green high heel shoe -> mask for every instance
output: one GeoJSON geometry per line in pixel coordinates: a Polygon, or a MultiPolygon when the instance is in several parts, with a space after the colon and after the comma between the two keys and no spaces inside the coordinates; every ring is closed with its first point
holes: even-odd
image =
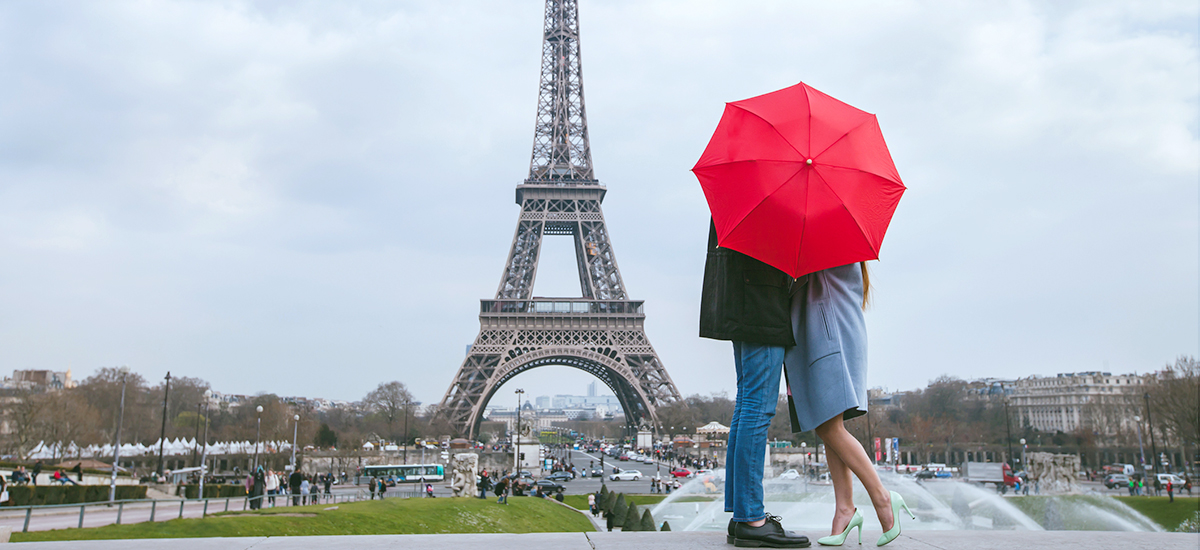
{"type": "Polygon", "coordinates": [[[892,512],[893,514],[893,527],[889,530],[883,533],[877,542],[877,546],[882,546],[889,543],[899,536],[901,532],[899,512],[902,507],[915,521],[916,516],[912,513],[902,497],[894,491],[890,491],[892,512]]]}
{"type": "Polygon", "coordinates": [[[819,545],[828,546],[842,546],[851,530],[857,526],[859,542],[861,546],[863,517],[856,507],[853,517],[846,528],[841,534],[824,537],[817,540],[819,545]]]}

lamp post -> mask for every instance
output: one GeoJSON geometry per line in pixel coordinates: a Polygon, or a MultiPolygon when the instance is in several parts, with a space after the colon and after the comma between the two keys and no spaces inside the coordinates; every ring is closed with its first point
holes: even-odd
{"type": "Polygon", "coordinates": [[[291,451],[291,471],[294,472],[296,471],[296,451],[298,431],[298,422],[300,418],[298,414],[293,416],[294,426],[294,430],[293,443],[291,451]]]}
{"type": "MultiPolygon", "coordinates": [[[[202,405],[199,401],[197,404],[197,419],[194,438],[193,453],[193,466],[197,466],[196,461],[199,457],[199,441],[200,431],[201,405],[202,405]]],[[[211,391],[210,389],[205,391],[211,391]]]]}
{"type": "Polygon", "coordinates": [[[258,464],[261,420],[261,414],[264,408],[260,405],[256,407],[257,416],[256,425],[256,436],[253,466],[251,471],[252,475],[257,470],[258,464]]]}
{"type": "Polygon", "coordinates": [[[403,463],[407,465],[407,442],[409,433],[408,428],[408,424],[410,401],[406,400],[405,402],[404,415],[405,426],[404,431],[404,438],[402,442],[403,448],[403,463]]]}
{"type": "MultiPolygon", "coordinates": [[[[1144,393],[1144,397],[1146,405],[1147,423],[1147,429],[1152,445],[1152,457],[1158,457],[1158,454],[1152,424],[1152,417],[1150,407],[1150,396],[1148,392],[1144,393]]],[[[1157,473],[1158,467],[1155,459],[1151,464],[1157,473]]]]}
{"type": "Polygon", "coordinates": [[[165,383],[162,416],[162,420],[160,432],[160,444],[157,468],[156,472],[161,476],[164,472],[163,463],[163,459],[165,439],[165,426],[167,418],[167,408],[169,395],[170,381],[170,374],[168,370],[165,379],[165,383]]]}
{"type": "Polygon", "coordinates": [[[204,419],[204,437],[200,460],[200,468],[199,473],[200,477],[198,498],[204,498],[204,488],[206,469],[207,439],[208,423],[208,413],[210,400],[213,393],[210,388],[204,392],[205,403],[203,421],[204,419]]]}
{"type": "Polygon", "coordinates": [[[524,389],[516,389],[515,393],[517,396],[516,419],[516,432],[514,435],[515,448],[514,453],[514,457],[515,465],[514,472],[519,478],[520,466],[520,439],[521,401],[521,397],[524,393],[524,389]]]}
{"type": "Polygon", "coordinates": [[[121,430],[123,422],[123,417],[127,377],[129,370],[127,366],[123,366],[118,369],[121,377],[121,392],[118,422],[115,435],[114,455],[110,483],[109,502],[115,501],[115,497],[117,476],[117,469],[119,465],[121,430]]]}
{"type": "Polygon", "coordinates": [[[1026,454],[1027,446],[1025,438],[1020,438],[1019,442],[1022,446],[1021,468],[1024,470],[1026,469],[1026,454]]]}
{"type": "Polygon", "coordinates": [[[1009,399],[1006,397],[1004,401],[1004,405],[1006,418],[1006,442],[1008,449],[1008,459],[1015,462],[1011,444],[1012,440],[1011,435],[1011,427],[1009,407],[1009,399]]]}
{"type": "Polygon", "coordinates": [[[1140,428],[1141,416],[1134,416],[1135,423],[1135,427],[1137,431],[1138,438],[1139,444],[1139,449],[1143,473],[1145,473],[1146,463],[1145,454],[1143,444],[1142,436],[1140,428]]]}

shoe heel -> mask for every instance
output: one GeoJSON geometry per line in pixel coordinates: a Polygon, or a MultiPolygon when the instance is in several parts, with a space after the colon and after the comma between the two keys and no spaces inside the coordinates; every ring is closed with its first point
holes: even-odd
{"type": "Polygon", "coordinates": [[[862,546],[862,527],[861,523],[857,526],[858,528],[857,530],[858,534],[858,544],[862,546]]]}
{"type": "Polygon", "coordinates": [[[915,520],[916,518],[915,514],[913,514],[907,505],[903,500],[901,500],[901,504],[904,510],[910,515],[911,519],[915,520]]]}

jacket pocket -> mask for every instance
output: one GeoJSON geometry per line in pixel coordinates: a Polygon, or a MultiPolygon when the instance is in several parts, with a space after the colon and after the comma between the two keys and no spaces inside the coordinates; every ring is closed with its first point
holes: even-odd
{"type": "Polygon", "coordinates": [[[758,326],[786,328],[790,326],[790,296],[789,289],[791,281],[784,273],[772,268],[749,267],[742,272],[744,291],[742,297],[741,318],[745,324],[758,326]]]}

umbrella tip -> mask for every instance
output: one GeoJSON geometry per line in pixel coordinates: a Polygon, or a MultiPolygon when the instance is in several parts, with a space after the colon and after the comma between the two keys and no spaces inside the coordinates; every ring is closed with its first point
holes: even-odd
{"type": "Polygon", "coordinates": [[[806,163],[806,164],[811,165],[813,164],[813,159],[809,158],[806,163]]]}

